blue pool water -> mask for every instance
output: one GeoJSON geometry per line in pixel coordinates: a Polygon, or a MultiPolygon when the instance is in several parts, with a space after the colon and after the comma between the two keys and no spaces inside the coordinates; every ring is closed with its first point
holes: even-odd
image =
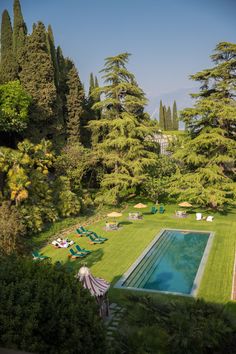
{"type": "Polygon", "coordinates": [[[210,235],[210,232],[202,232],[178,230],[164,230],[163,232],[157,240],[149,249],[137,265],[129,272],[127,277],[121,286],[127,288],[135,288],[152,290],[188,294],[193,290],[194,280],[196,276],[210,235]]]}

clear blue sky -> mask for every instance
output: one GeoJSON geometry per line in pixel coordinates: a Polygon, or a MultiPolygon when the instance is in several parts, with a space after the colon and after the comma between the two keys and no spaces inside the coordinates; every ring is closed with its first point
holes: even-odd
{"type": "MultiPolygon", "coordinates": [[[[227,41],[236,42],[236,0],[38,0],[21,0],[22,11],[30,33],[34,22],[41,20],[46,25],[51,24],[54,32],[55,42],[61,46],[65,56],[71,57],[75,62],[80,73],[80,76],[87,89],[89,73],[93,71],[96,75],[102,67],[106,56],[112,56],[124,51],[132,53],[130,60],[129,68],[136,76],[138,82],[149,98],[168,92],[194,86],[187,76],[211,65],[209,56],[218,41],[227,41]]],[[[13,0],[0,0],[0,11],[6,8],[12,16],[13,0]]]]}

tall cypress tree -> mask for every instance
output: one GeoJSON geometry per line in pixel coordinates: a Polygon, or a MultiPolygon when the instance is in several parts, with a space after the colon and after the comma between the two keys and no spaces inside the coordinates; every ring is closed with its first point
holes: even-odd
{"type": "Polygon", "coordinates": [[[20,73],[20,80],[27,92],[32,96],[33,100],[32,109],[30,114],[31,120],[29,135],[36,140],[46,137],[49,137],[53,134],[55,119],[58,110],[57,103],[57,94],[54,79],[54,69],[50,54],[48,51],[45,27],[42,22],[38,22],[31,35],[27,38],[27,42],[24,48],[24,54],[21,59],[20,64],[22,69],[20,73]]]}
{"type": "Polygon", "coordinates": [[[17,78],[17,67],[15,58],[13,52],[13,34],[10,17],[8,11],[4,10],[2,15],[1,30],[1,52],[0,75],[0,82],[3,83],[10,81],[11,81],[17,78]]]}
{"type": "Polygon", "coordinates": [[[170,131],[171,129],[172,131],[172,124],[171,109],[169,105],[166,113],[166,130],[170,131]]]}
{"type": "Polygon", "coordinates": [[[80,142],[81,121],[84,113],[84,109],[85,97],[84,90],[79,77],[78,72],[74,64],[72,64],[72,67],[68,73],[68,79],[67,83],[68,87],[67,102],[67,140],[69,144],[73,144],[79,142],[80,142]]]}
{"type": "Polygon", "coordinates": [[[159,125],[161,130],[164,130],[165,129],[164,118],[164,113],[163,109],[162,100],[160,101],[159,114],[159,125]]]}
{"type": "Polygon", "coordinates": [[[59,70],[58,66],[57,55],[55,47],[53,31],[51,25],[49,25],[48,28],[47,33],[47,37],[48,49],[51,55],[51,59],[53,64],[54,70],[54,78],[56,87],[58,88],[59,84],[59,70]]]}
{"type": "Polygon", "coordinates": [[[119,203],[120,199],[138,188],[146,178],[147,168],[154,165],[156,161],[156,153],[152,152],[150,146],[154,147],[155,143],[150,138],[154,132],[154,128],[151,124],[149,116],[144,113],[144,107],[147,101],[143,92],[136,83],[134,75],[125,68],[129,57],[129,53],[123,53],[113,57],[108,57],[105,61],[105,66],[103,70],[106,85],[100,88],[95,89],[94,94],[104,94],[104,99],[94,105],[93,109],[100,109],[101,113],[101,119],[90,121],[90,127],[94,133],[99,134],[100,140],[94,147],[94,154],[99,160],[105,172],[101,182],[101,194],[97,199],[110,203],[115,204],[119,203]]]}
{"type": "Polygon", "coordinates": [[[191,95],[197,99],[193,108],[188,108],[181,112],[182,117],[186,124],[189,134],[189,139],[184,142],[183,147],[176,152],[175,159],[179,162],[180,166],[179,173],[174,177],[172,187],[172,194],[181,195],[181,198],[200,205],[210,207],[216,209],[221,209],[230,204],[235,205],[236,191],[236,175],[235,171],[236,151],[236,107],[235,103],[236,89],[235,83],[236,81],[235,69],[236,65],[236,44],[222,42],[218,44],[216,48],[216,52],[212,57],[214,65],[212,68],[204,70],[192,76],[192,79],[201,83],[199,93],[191,95]]]}
{"type": "Polygon", "coordinates": [[[13,8],[14,16],[13,37],[13,48],[15,56],[19,62],[20,58],[19,57],[23,54],[22,51],[25,44],[27,32],[27,28],[23,18],[20,2],[19,0],[14,0],[14,4],[13,8]]]}
{"type": "Polygon", "coordinates": [[[176,101],[174,101],[173,108],[173,113],[172,111],[173,116],[172,120],[173,130],[178,130],[179,128],[178,118],[177,109],[176,101]]]}
{"type": "Polygon", "coordinates": [[[165,104],[163,107],[163,117],[164,125],[163,123],[164,129],[165,130],[167,130],[167,112],[165,104]]]}

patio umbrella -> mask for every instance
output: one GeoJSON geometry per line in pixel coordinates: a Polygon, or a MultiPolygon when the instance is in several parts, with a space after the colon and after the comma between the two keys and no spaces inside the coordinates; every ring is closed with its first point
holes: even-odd
{"type": "Polygon", "coordinates": [[[190,203],[185,201],[186,202],[182,202],[178,204],[179,206],[184,207],[192,207],[192,203],[191,205],[190,203]]]}
{"type": "Polygon", "coordinates": [[[106,215],[109,217],[110,217],[114,218],[122,216],[122,213],[116,212],[112,212],[106,215]]]}
{"type": "Polygon", "coordinates": [[[134,208],[138,208],[139,209],[148,207],[147,206],[147,205],[140,203],[139,203],[135,205],[134,208]]]}

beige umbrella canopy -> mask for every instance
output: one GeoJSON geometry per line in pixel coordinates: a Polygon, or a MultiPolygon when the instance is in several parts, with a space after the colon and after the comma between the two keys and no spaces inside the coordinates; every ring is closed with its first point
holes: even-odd
{"type": "Polygon", "coordinates": [[[122,213],[116,212],[112,212],[106,215],[109,217],[110,217],[114,218],[122,216],[122,213]]]}
{"type": "Polygon", "coordinates": [[[148,207],[147,206],[147,205],[140,203],[139,203],[135,205],[134,208],[138,208],[139,209],[148,207]]]}
{"type": "Polygon", "coordinates": [[[185,201],[186,202],[182,202],[178,204],[179,206],[184,207],[192,207],[192,203],[191,205],[190,203],[185,201]]]}

